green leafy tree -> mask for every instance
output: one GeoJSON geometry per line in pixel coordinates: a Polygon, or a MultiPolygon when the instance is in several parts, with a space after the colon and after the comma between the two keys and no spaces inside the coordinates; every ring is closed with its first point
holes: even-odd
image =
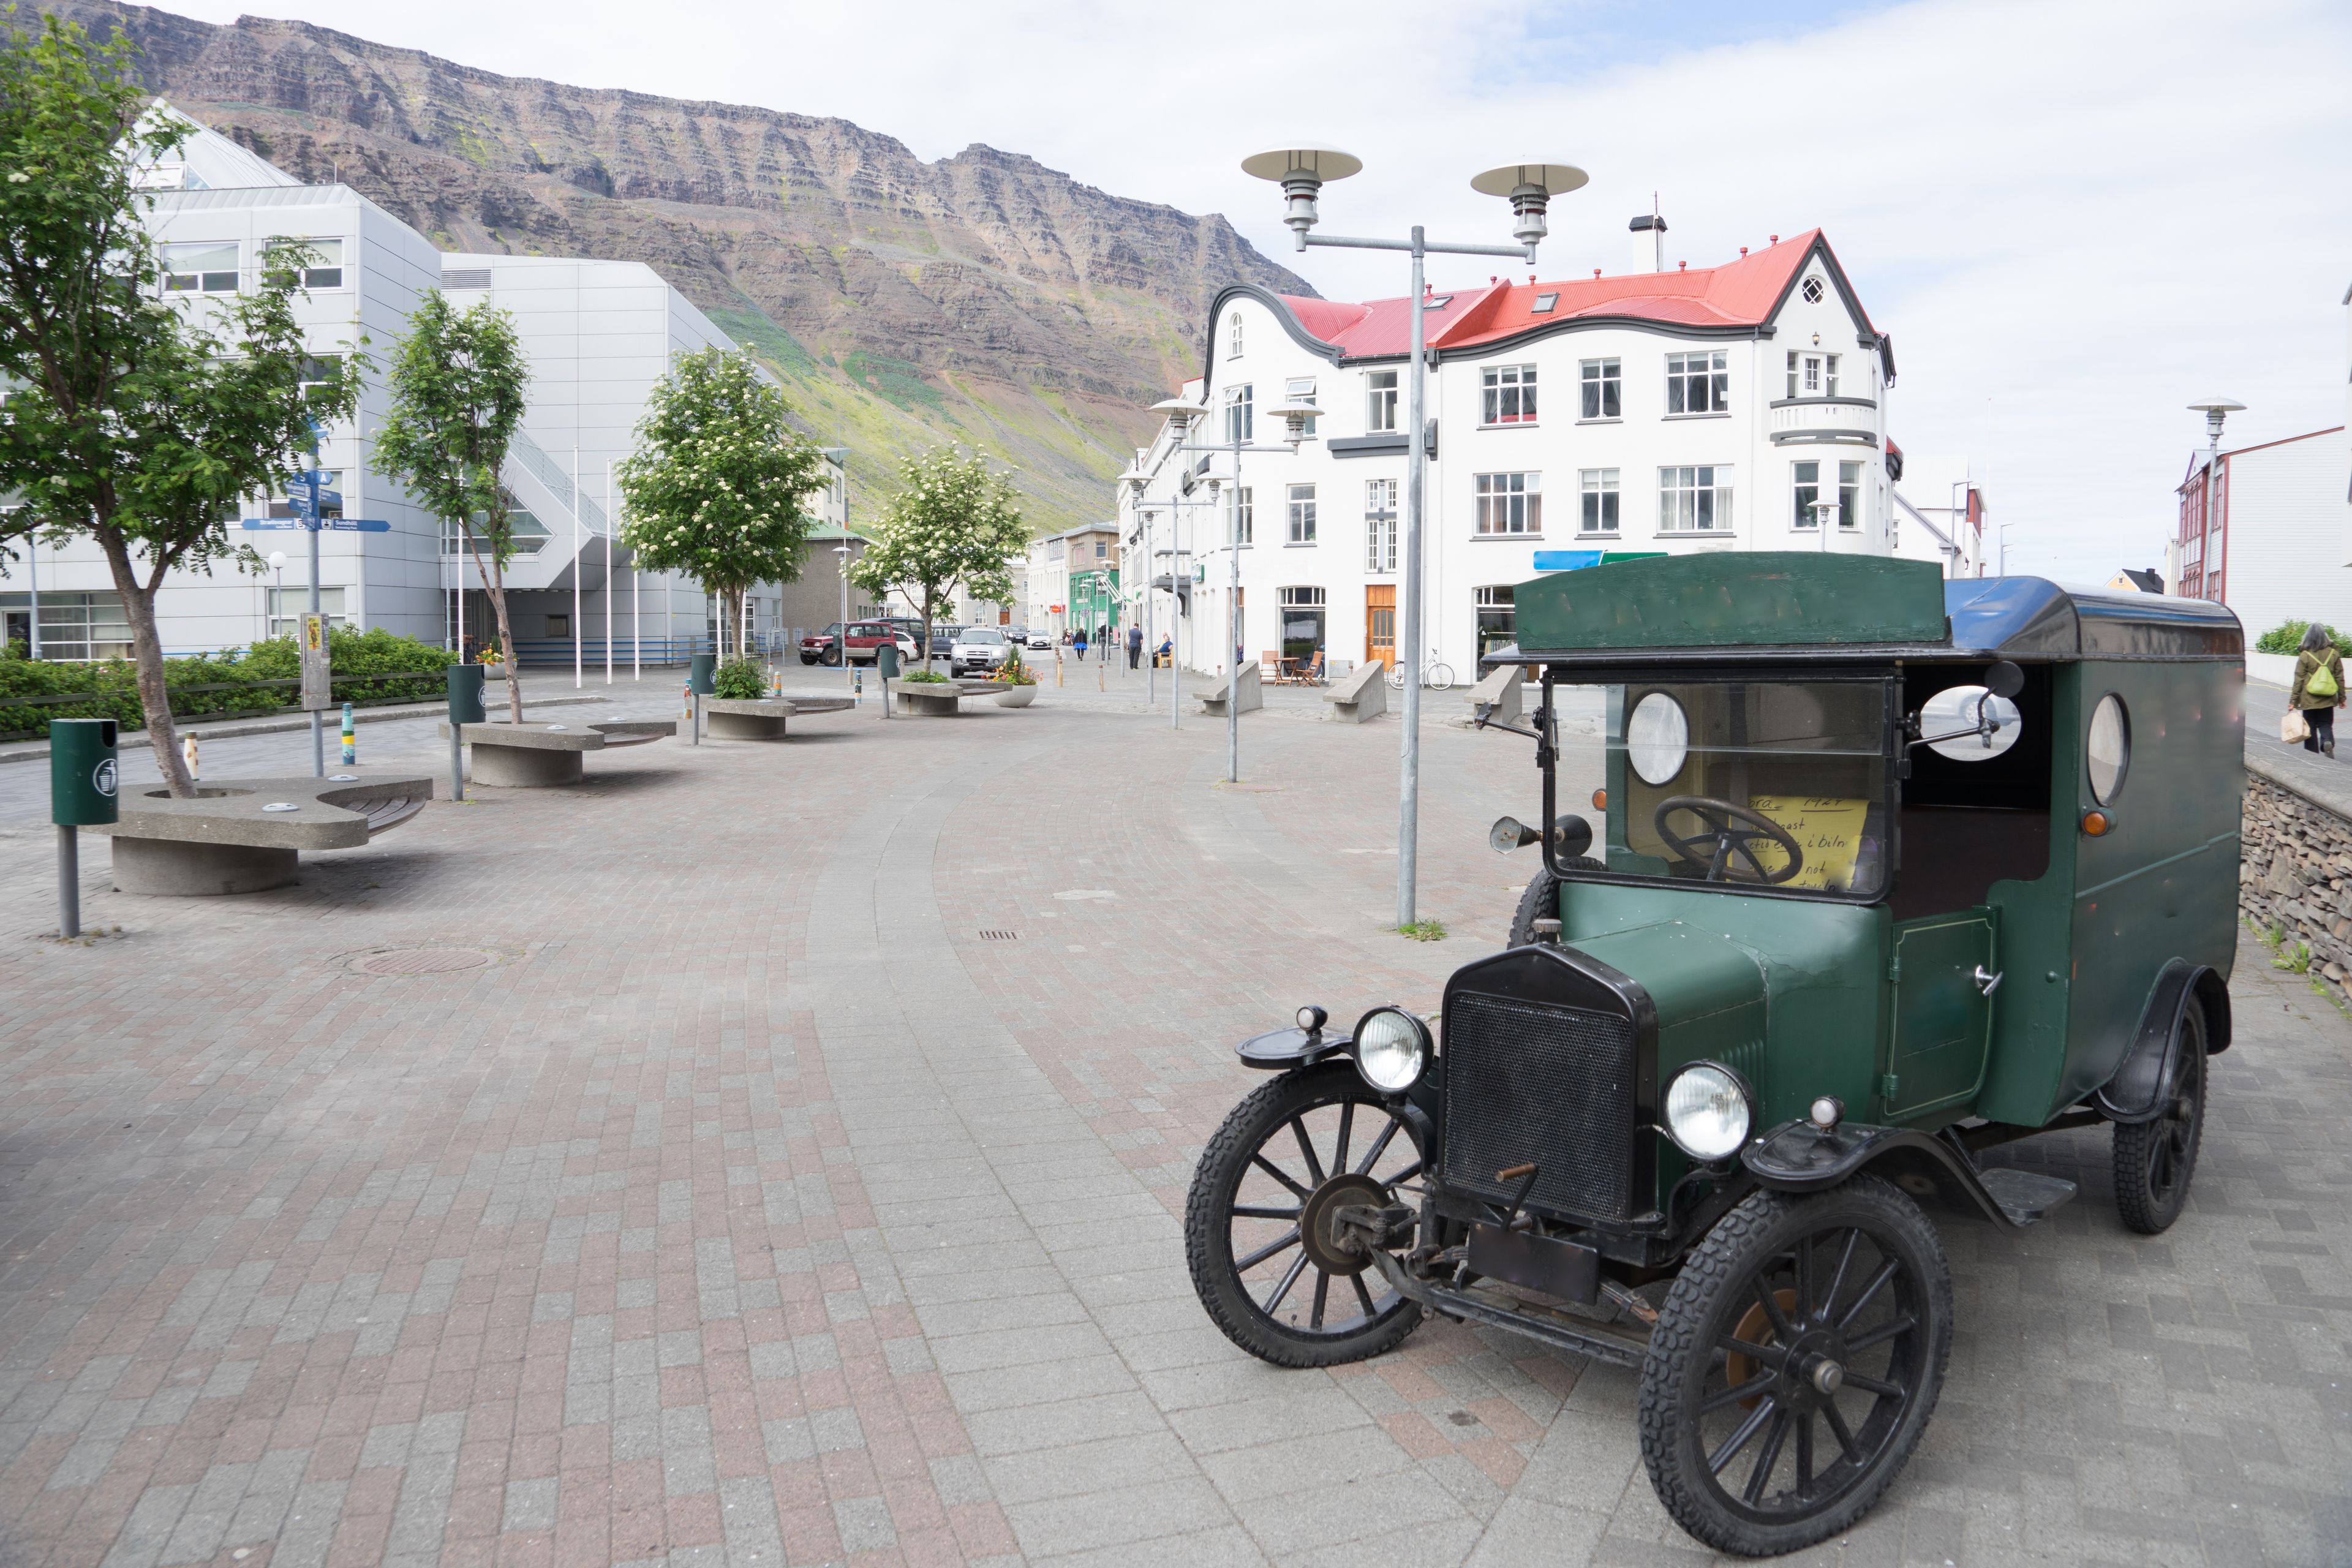
{"type": "Polygon", "coordinates": [[[527,403],[530,371],[512,317],[484,300],[457,312],[438,291],[428,291],[407,321],[407,331],[391,366],[392,409],[375,437],[374,461],[381,470],[398,479],[446,527],[459,526],[495,616],[506,679],[510,721],[523,721],[519,674],[502,574],[516,552],[509,506],[499,476],[527,403]]]}
{"type": "Polygon", "coordinates": [[[806,540],[814,521],[804,502],[824,485],[820,450],[789,427],[787,399],[744,353],[713,347],[678,356],[668,374],[655,387],[635,432],[637,448],[614,470],[626,511],[618,532],[641,568],[688,574],[720,599],[719,651],[725,652],[728,627],[741,626],[744,595],[756,583],[793,583],[800,575],[806,540]]]}
{"type": "Polygon", "coordinates": [[[898,590],[919,606],[924,629],[920,643],[928,668],[932,624],[960,585],[972,598],[1005,603],[1014,595],[1009,567],[1025,550],[1030,537],[1009,478],[991,471],[983,458],[947,446],[903,461],[900,489],[887,504],[871,542],[850,570],[851,581],[877,595],[898,590]]]}
{"type": "Polygon", "coordinates": [[[13,7],[0,16],[0,486],[23,500],[0,531],[58,543],[87,534],[103,553],[131,630],[140,700],[159,769],[175,796],[194,793],[178,747],[154,612],[155,595],[173,569],[208,573],[222,559],[258,566],[227,534],[242,500],[283,486],[313,445],[313,423],[350,418],[366,361],[351,343],[349,371],[320,384],[292,306],[299,267],[315,257],[297,243],[268,246],[256,280],[231,300],[168,300],[135,171],[173,150],[189,132],[184,121],[146,110],[121,35],[97,45],[79,25],[45,15],[37,30],[20,26],[13,7]]]}

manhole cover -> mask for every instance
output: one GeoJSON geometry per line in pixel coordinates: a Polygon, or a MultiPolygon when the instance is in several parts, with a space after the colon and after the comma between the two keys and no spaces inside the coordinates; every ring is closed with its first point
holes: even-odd
{"type": "Polygon", "coordinates": [[[459,949],[417,949],[375,953],[353,965],[359,972],[380,975],[412,975],[461,971],[488,966],[493,957],[483,952],[459,949]]]}

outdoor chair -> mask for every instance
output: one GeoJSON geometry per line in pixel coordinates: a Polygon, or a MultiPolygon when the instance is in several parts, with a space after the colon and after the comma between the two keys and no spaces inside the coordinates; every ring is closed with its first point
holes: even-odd
{"type": "Polygon", "coordinates": [[[1278,652],[1266,651],[1261,653],[1261,674],[1264,679],[1274,684],[1282,684],[1287,679],[1284,672],[1282,657],[1278,652]]]}
{"type": "Polygon", "coordinates": [[[1294,679],[1297,684],[1318,685],[1322,683],[1325,656],[1321,650],[1318,650],[1311,658],[1301,662],[1297,666],[1294,679]]]}

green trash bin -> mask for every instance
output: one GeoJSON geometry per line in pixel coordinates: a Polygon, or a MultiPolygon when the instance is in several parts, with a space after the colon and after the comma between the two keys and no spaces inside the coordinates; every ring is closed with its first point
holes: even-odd
{"type": "Polygon", "coordinates": [[[879,644],[877,649],[877,678],[885,683],[885,693],[887,698],[887,682],[898,677],[900,672],[898,650],[895,639],[879,644]]]}
{"type": "Polygon", "coordinates": [[[461,664],[448,666],[446,671],[448,721],[453,725],[485,722],[487,719],[485,704],[485,668],[478,664],[461,664]]]}
{"type": "Polygon", "coordinates": [[[114,719],[57,719],[49,724],[53,823],[60,826],[110,825],[119,821],[117,741],[119,726],[114,719]]]}
{"type": "Polygon", "coordinates": [[[695,654],[690,656],[688,686],[692,693],[701,696],[709,696],[715,693],[715,670],[717,660],[715,654],[695,654]]]}

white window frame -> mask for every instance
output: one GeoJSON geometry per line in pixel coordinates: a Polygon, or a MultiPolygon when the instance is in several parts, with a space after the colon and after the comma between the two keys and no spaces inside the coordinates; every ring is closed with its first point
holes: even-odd
{"type": "Polygon", "coordinates": [[[1817,531],[1819,513],[1816,508],[1820,499],[1820,459],[1809,458],[1791,461],[1791,526],[1794,531],[1809,532],[1817,531]]]}
{"type": "Polygon", "coordinates": [[[1390,575],[1398,572],[1398,517],[1399,482],[1393,479],[1374,479],[1366,481],[1366,572],[1373,575],[1390,575]]]}
{"type": "Polygon", "coordinates": [[[1538,368],[1533,363],[1505,365],[1490,365],[1482,368],[1482,427],[1519,427],[1538,423],[1538,368]]]}
{"type": "Polygon", "coordinates": [[[1254,384],[1243,384],[1227,388],[1225,395],[1225,416],[1226,439],[1229,443],[1250,444],[1254,439],[1254,384]]]}
{"type": "Polygon", "coordinates": [[[1247,547],[1254,544],[1254,487],[1234,487],[1230,493],[1231,527],[1241,546],[1247,547]]]}
{"type": "Polygon", "coordinates": [[[333,256],[333,261],[323,261],[298,268],[298,285],[307,292],[343,291],[352,286],[345,280],[348,267],[344,259],[354,245],[353,241],[343,236],[274,236],[265,245],[265,254],[268,246],[286,245],[303,245],[333,256]],[[325,274],[333,274],[331,279],[325,279],[325,274]]]}
{"type": "MultiPolygon", "coordinates": [[[[1300,378],[1290,378],[1286,381],[1286,402],[1318,404],[1317,381],[1311,377],[1300,378]]],[[[1307,438],[1317,437],[1320,416],[1309,416],[1304,423],[1303,436],[1307,438]]]]}
{"type": "Polygon", "coordinates": [[[1841,460],[1838,465],[1838,527],[1844,531],[1858,531],[1862,525],[1862,486],[1864,464],[1859,460],[1841,460]]]}
{"type": "MultiPolygon", "coordinates": [[[[309,586],[265,586],[265,626],[268,637],[294,637],[298,633],[300,616],[309,612],[309,586]]],[[[320,612],[331,626],[351,625],[346,613],[346,589],[340,585],[323,585],[320,590],[320,612]]]]}
{"type": "MultiPolygon", "coordinates": [[[[280,486],[268,498],[267,511],[269,518],[282,520],[294,518],[291,491],[296,488],[289,482],[280,486]]],[[[348,497],[342,484],[347,469],[321,470],[330,479],[320,484],[321,492],[331,491],[348,497]]],[[[344,501],[321,506],[330,518],[341,518],[344,514],[344,501]]],[[[306,485],[299,487],[308,493],[306,485]]]]}
{"type": "Polygon", "coordinates": [[[1701,350],[1671,353],[1666,356],[1667,395],[1666,417],[1717,416],[1729,413],[1727,350],[1701,350]]]}
{"type": "Polygon", "coordinates": [[[1236,309],[1229,315],[1228,360],[1237,360],[1244,356],[1244,334],[1243,313],[1236,309]]]}
{"type": "Polygon", "coordinates": [[[1612,468],[1580,470],[1580,496],[1579,532],[1581,537],[1616,538],[1622,534],[1622,497],[1619,468],[1612,468]]]}
{"type": "Polygon", "coordinates": [[[1615,422],[1622,420],[1622,359],[1615,357],[1580,361],[1579,423],[1615,422]]]}
{"type": "Polygon", "coordinates": [[[1287,485],[1287,543],[1296,546],[1310,546],[1318,543],[1318,504],[1316,485],[1310,482],[1287,485]]]}
{"type": "Polygon", "coordinates": [[[1367,434],[1396,433],[1400,428],[1401,406],[1401,373],[1394,369],[1370,371],[1366,373],[1367,408],[1366,422],[1367,434]]]}
{"type": "Polygon", "coordinates": [[[1734,466],[1727,464],[1662,466],[1659,471],[1661,506],[1658,532],[1663,536],[1714,536],[1734,532],[1734,466]]]}
{"type": "Polygon", "coordinates": [[[1540,470],[1519,470],[1474,475],[1475,535],[1481,538],[1542,538],[1540,470]]]}
{"type": "Polygon", "coordinates": [[[161,266],[160,289],[166,295],[183,294],[209,295],[239,293],[241,287],[241,243],[233,239],[210,241],[176,241],[158,247],[161,266]],[[231,257],[231,265],[226,269],[215,268],[187,271],[174,270],[171,263],[174,252],[184,256],[201,251],[225,251],[231,257]],[[216,286],[215,279],[227,279],[226,286],[216,286]],[[191,280],[184,284],[174,284],[179,278],[191,280]]]}

